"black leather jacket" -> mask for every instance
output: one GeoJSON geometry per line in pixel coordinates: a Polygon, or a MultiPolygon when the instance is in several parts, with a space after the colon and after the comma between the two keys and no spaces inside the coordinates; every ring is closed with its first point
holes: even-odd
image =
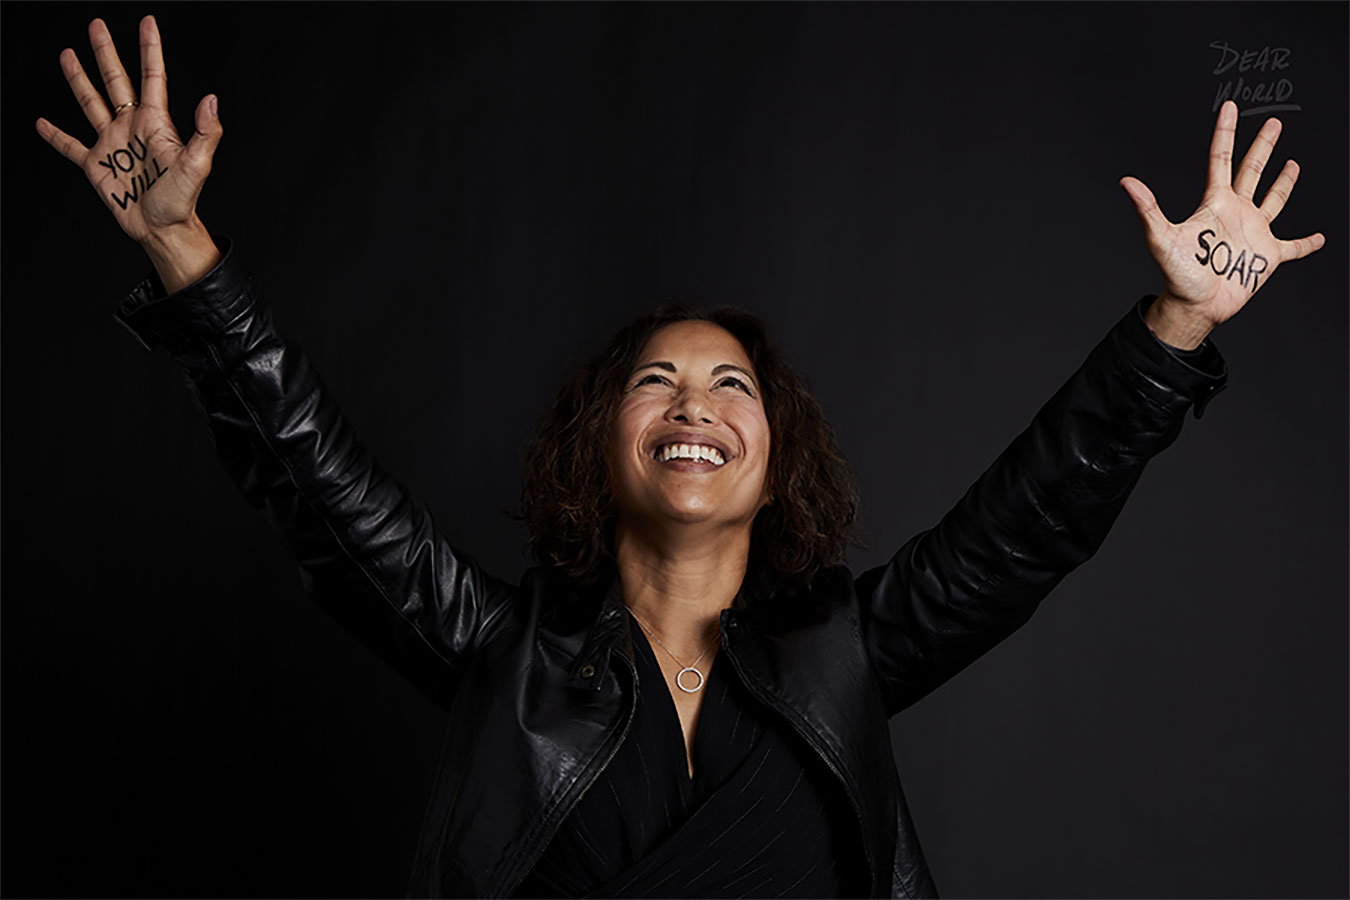
{"type": "MultiPolygon", "coordinates": [[[[200,281],[168,298],[152,275],[120,303],[114,316],[149,349],[162,344],[186,370],[222,462],[248,502],[263,513],[291,544],[308,594],[449,711],[449,733],[421,835],[409,892],[416,896],[507,896],[523,879],[567,814],[616,752],[633,718],[636,674],[627,622],[613,587],[581,591],[546,568],[530,569],[519,586],[496,579],[443,539],[428,508],[385,472],[365,449],[305,355],[274,328],[270,307],[220,238],[224,260],[200,281]]],[[[748,577],[739,605],[722,613],[722,650],[751,691],[809,742],[852,801],[862,830],[874,896],[936,897],[897,778],[887,720],[954,675],[1029,619],[1042,597],[1099,548],[1149,459],[1173,443],[1193,402],[1196,416],[1226,381],[1225,361],[1211,341],[1185,360],[1152,335],[1142,319],[1150,297],[1132,305],[1078,369],[936,526],[910,539],[889,562],[856,577],[843,567],[828,571],[809,595],[793,594],[748,577]]]]}

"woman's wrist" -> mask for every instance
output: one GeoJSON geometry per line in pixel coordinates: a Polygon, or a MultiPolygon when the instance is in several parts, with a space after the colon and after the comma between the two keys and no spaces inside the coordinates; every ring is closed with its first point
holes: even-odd
{"type": "Polygon", "coordinates": [[[201,220],[194,214],[190,222],[151,233],[141,244],[169,294],[173,294],[201,279],[220,262],[222,255],[201,220]]]}
{"type": "Polygon", "coordinates": [[[1195,316],[1187,314],[1182,303],[1163,293],[1150,305],[1144,316],[1145,323],[1158,339],[1172,347],[1183,350],[1193,350],[1199,346],[1213,329],[1212,323],[1199,320],[1195,316]]]}

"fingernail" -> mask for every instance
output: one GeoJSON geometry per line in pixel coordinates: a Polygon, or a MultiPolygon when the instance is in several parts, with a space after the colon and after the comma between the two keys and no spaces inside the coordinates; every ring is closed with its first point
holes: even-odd
{"type": "Polygon", "coordinates": [[[209,107],[211,112],[213,116],[217,116],[217,103],[218,97],[213,96],[210,101],[209,107]]]}

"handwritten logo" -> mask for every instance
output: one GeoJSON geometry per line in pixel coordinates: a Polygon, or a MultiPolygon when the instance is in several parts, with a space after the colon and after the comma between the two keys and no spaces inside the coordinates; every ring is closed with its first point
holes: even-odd
{"type": "Polygon", "coordinates": [[[1209,46],[1220,53],[1218,64],[1212,73],[1218,77],[1236,68],[1238,73],[1261,73],[1240,75],[1235,80],[1231,77],[1219,86],[1212,109],[1215,113],[1226,100],[1231,99],[1239,105],[1239,116],[1249,116],[1280,111],[1299,111],[1303,107],[1289,101],[1294,91],[1293,81],[1287,76],[1274,74],[1289,69],[1290,49],[1283,47],[1264,47],[1258,51],[1233,49],[1226,41],[1212,41],[1209,46]],[[1254,103],[1259,105],[1243,107],[1243,103],[1254,103]]]}

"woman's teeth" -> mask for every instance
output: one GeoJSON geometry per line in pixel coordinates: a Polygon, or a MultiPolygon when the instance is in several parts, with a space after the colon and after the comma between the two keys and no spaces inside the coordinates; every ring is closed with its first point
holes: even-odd
{"type": "Polygon", "coordinates": [[[717,466],[723,465],[725,461],[720,451],[712,447],[694,444],[671,444],[657,449],[656,460],[663,462],[678,458],[682,458],[705,461],[717,466]]]}

